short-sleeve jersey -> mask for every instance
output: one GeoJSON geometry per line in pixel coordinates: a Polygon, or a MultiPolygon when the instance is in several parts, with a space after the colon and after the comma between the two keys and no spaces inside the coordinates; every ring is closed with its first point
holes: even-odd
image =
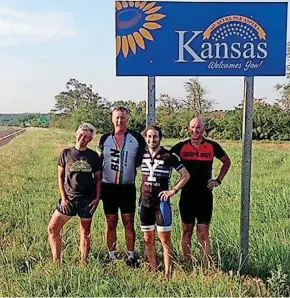
{"type": "Polygon", "coordinates": [[[169,188],[170,179],[173,167],[177,172],[184,167],[179,158],[176,154],[170,152],[163,147],[161,147],[157,154],[153,157],[153,159],[147,148],[143,156],[141,167],[142,176],[141,195],[142,198],[149,198],[156,201],[156,203],[160,203],[159,202],[158,194],[162,191],[170,189],[169,188]]]}
{"type": "Polygon", "coordinates": [[[142,156],[144,152],[146,144],[144,138],[138,133],[131,130],[127,130],[125,134],[123,143],[122,148],[119,148],[114,136],[114,132],[108,133],[101,136],[99,143],[97,147],[97,151],[102,155],[103,162],[102,181],[106,183],[119,184],[134,184],[136,175],[136,169],[141,163],[142,156]]]}
{"type": "Polygon", "coordinates": [[[190,175],[190,179],[185,186],[191,186],[197,188],[203,188],[207,186],[208,180],[210,180],[212,176],[212,168],[214,156],[219,159],[225,156],[226,154],[222,148],[217,142],[210,140],[204,138],[198,147],[193,146],[190,141],[190,139],[182,142],[180,142],[171,148],[170,152],[177,154],[187,170],[190,175]]]}
{"type": "Polygon", "coordinates": [[[84,151],[78,150],[74,147],[63,149],[59,157],[57,164],[65,169],[65,177],[64,188],[67,195],[69,199],[81,198],[85,198],[95,196],[96,192],[96,180],[95,173],[101,171],[101,165],[99,156],[96,152],[88,148],[84,151]]]}

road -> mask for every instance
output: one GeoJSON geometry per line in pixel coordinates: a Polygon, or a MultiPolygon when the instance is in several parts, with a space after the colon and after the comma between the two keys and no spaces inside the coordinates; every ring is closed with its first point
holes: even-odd
{"type": "Polygon", "coordinates": [[[26,129],[18,128],[6,128],[8,129],[0,130],[0,146],[6,145],[7,144],[16,136],[20,133],[24,132],[25,130],[26,129]]]}

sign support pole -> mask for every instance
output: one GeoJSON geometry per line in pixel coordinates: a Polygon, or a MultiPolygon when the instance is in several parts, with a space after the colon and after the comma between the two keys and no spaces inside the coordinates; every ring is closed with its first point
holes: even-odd
{"type": "Polygon", "coordinates": [[[155,106],[156,92],[155,83],[156,81],[155,76],[148,76],[148,95],[146,105],[146,126],[155,124],[155,106]]]}
{"type": "Polygon", "coordinates": [[[251,168],[252,146],[253,113],[254,82],[254,77],[244,77],[244,91],[243,114],[243,127],[242,138],[243,142],[242,157],[242,164],[241,187],[241,203],[240,226],[240,262],[239,269],[242,273],[246,273],[248,269],[249,238],[249,230],[250,208],[250,199],[251,177],[251,168]]]}

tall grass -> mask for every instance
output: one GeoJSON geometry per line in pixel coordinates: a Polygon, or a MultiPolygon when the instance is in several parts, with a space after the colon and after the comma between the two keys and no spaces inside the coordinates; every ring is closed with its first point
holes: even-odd
{"type": "MultiPolygon", "coordinates": [[[[170,282],[165,282],[161,271],[153,275],[148,272],[143,262],[140,269],[129,269],[121,259],[113,264],[107,264],[104,236],[105,222],[101,203],[94,216],[91,239],[92,245],[88,268],[79,267],[79,252],[78,219],[74,218],[65,227],[63,233],[63,264],[57,266],[51,265],[51,255],[47,237],[47,225],[55,207],[58,198],[57,175],[57,158],[61,149],[74,143],[73,135],[62,130],[29,130],[4,147],[0,147],[0,203],[0,296],[161,296],[265,296],[273,294],[266,289],[265,281],[280,264],[285,275],[290,276],[290,212],[289,199],[290,195],[289,178],[290,157],[288,153],[289,144],[255,144],[253,150],[252,194],[251,201],[249,274],[256,278],[241,278],[235,273],[239,267],[238,253],[239,249],[241,154],[241,144],[226,142],[222,144],[232,160],[232,167],[222,185],[214,191],[214,212],[211,227],[212,253],[218,267],[218,271],[205,273],[199,266],[198,246],[194,235],[192,261],[189,265],[182,260],[180,245],[181,225],[178,210],[178,194],[172,200],[174,214],[172,236],[174,245],[175,265],[174,276],[170,282]]],[[[142,235],[136,214],[136,252],[142,259],[144,254],[142,235]]],[[[118,251],[124,255],[125,247],[123,229],[119,222],[118,233],[118,251]]],[[[164,144],[169,148],[175,140],[165,140],[164,144]]],[[[218,173],[219,163],[214,162],[214,173],[218,173]]],[[[161,247],[157,241],[158,255],[161,256],[161,247]]],[[[95,147],[97,136],[90,146],[95,147]]],[[[140,187],[140,178],[138,173],[137,184],[140,187]]],[[[174,174],[173,179],[177,179],[179,175],[174,174]]]]}

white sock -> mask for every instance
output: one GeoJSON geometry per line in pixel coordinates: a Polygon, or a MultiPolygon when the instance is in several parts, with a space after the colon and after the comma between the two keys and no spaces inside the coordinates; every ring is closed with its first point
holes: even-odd
{"type": "Polygon", "coordinates": [[[115,260],[117,259],[116,255],[116,251],[115,250],[113,251],[109,251],[109,255],[110,259],[115,260]]]}
{"type": "Polygon", "coordinates": [[[128,253],[128,258],[130,258],[134,259],[134,251],[128,251],[127,255],[128,253]]]}

